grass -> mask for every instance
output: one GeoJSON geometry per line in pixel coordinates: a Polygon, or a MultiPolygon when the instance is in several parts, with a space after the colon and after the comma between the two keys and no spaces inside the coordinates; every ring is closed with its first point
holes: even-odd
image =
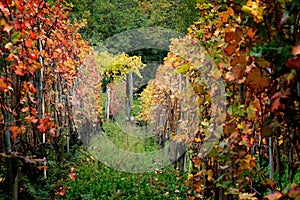
{"type": "Polygon", "coordinates": [[[130,173],[118,171],[111,168],[98,161],[88,153],[82,150],[77,153],[76,157],[80,157],[77,164],[74,165],[76,176],[75,180],[68,179],[63,183],[67,191],[65,196],[60,199],[99,199],[103,200],[108,199],[186,199],[187,197],[186,191],[189,189],[184,186],[185,174],[184,176],[170,167],[168,167],[158,172],[153,171],[145,173],[130,173]]]}
{"type": "MultiPolygon", "coordinates": [[[[91,144],[88,149],[89,151],[80,150],[75,158],[79,156],[78,163],[74,165],[76,176],[76,180],[67,179],[64,183],[67,192],[63,199],[136,199],[187,199],[187,190],[192,191],[183,184],[187,177],[187,174],[177,171],[171,166],[158,169],[150,168],[145,173],[135,173],[125,172],[130,170],[134,171],[136,167],[148,166],[149,163],[136,164],[138,158],[133,155],[141,155],[154,152],[159,148],[151,134],[146,131],[145,127],[140,127],[124,121],[124,112],[112,120],[107,120],[103,122],[103,126],[104,132],[93,138],[91,144]]],[[[139,101],[135,98],[134,103],[133,114],[136,115],[139,111],[139,101]]],[[[152,162],[150,159],[144,162],[152,162]]],[[[137,168],[138,170],[143,168],[137,168]]]]}

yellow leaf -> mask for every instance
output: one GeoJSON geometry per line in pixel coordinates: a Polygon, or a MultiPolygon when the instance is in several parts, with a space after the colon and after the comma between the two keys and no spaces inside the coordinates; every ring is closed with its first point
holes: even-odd
{"type": "Polygon", "coordinates": [[[213,176],[213,171],[211,169],[207,171],[207,180],[210,181],[212,180],[213,176]]]}
{"type": "Polygon", "coordinates": [[[263,7],[263,6],[259,4],[259,0],[253,1],[252,0],[248,0],[246,5],[243,5],[242,7],[242,11],[253,16],[254,17],[254,21],[257,23],[261,23],[263,20],[264,8],[266,7],[263,7]]]}

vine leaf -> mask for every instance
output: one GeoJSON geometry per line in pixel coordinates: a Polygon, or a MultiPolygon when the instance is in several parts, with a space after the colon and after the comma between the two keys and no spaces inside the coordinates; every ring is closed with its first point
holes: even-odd
{"type": "Polygon", "coordinates": [[[280,101],[281,98],[288,98],[288,95],[290,95],[290,91],[288,90],[286,91],[281,91],[274,94],[271,98],[272,103],[271,106],[271,110],[272,112],[280,109],[284,109],[285,108],[284,104],[281,104],[280,101]]]}
{"type": "Polygon", "coordinates": [[[226,23],[228,20],[230,16],[234,16],[234,11],[230,6],[226,11],[222,12],[219,13],[220,17],[221,17],[221,21],[224,23],[226,23]]]}
{"type": "Polygon", "coordinates": [[[267,198],[269,200],[277,200],[284,196],[281,192],[277,191],[275,192],[270,194],[264,197],[265,198],[267,198]]]}
{"type": "Polygon", "coordinates": [[[297,45],[292,47],[292,51],[293,55],[297,55],[300,54],[300,45],[297,45]]]}
{"type": "Polygon", "coordinates": [[[287,195],[289,196],[287,197],[294,198],[295,200],[299,200],[300,198],[300,185],[298,185],[294,187],[289,190],[287,195]]]}
{"type": "Polygon", "coordinates": [[[232,44],[228,44],[228,45],[224,50],[225,54],[228,56],[234,55],[232,54],[235,52],[236,48],[236,44],[234,43],[230,43],[232,44]]]}
{"type": "Polygon", "coordinates": [[[261,23],[263,20],[264,11],[264,7],[257,2],[257,0],[251,1],[253,0],[248,0],[246,5],[243,5],[242,7],[242,11],[253,16],[254,17],[254,21],[257,23],[261,23]]]}
{"type": "Polygon", "coordinates": [[[243,77],[244,72],[246,68],[247,63],[247,59],[246,52],[244,51],[242,51],[232,59],[231,58],[230,64],[232,67],[232,71],[234,78],[235,79],[239,79],[243,77]]]}
{"type": "Polygon", "coordinates": [[[269,86],[271,82],[270,78],[267,76],[267,72],[266,71],[262,71],[258,68],[253,68],[250,72],[246,80],[246,82],[249,86],[256,94],[261,92],[269,86]]]}
{"type": "Polygon", "coordinates": [[[244,200],[257,200],[256,196],[255,198],[255,192],[254,194],[248,193],[243,193],[239,194],[239,199],[244,200]]]}
{"type": "Polygon", "coordinates": [[[291,69],[294,69],[299,70],[300,68],[300,56],[296,56],[298,57],[291,58],[286,61],[286,66],[291,69]]]}
{"type": "Polygon", "coordinates": [[[274,190],[276,185],[275,186],[275,182],[271,179],[269,178],[265,178],[264,182],[259,183],[263,186],[262,187],[268,188],[272,190],[274,190]]]}

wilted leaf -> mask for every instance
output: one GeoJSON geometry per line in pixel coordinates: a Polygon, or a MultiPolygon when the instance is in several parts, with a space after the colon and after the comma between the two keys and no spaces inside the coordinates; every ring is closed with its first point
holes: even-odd
{"type": "Polygon", "coordinates": [[[256,59],[255,62],[260,68],[269,68],[271,65],[272,64],[268,61],[264,59],[256,59]]]}
{"type": "Polygon", "coordinates": [[[272,129],[267,125],[263,127],[261,131],[263,136],[265,137],[269,137],[272,136],[272,129]]]}
{"type": "Polygon", "coordinates": [[[284,91],[280,91],[276,93],[273,96],[272,94],[271,101],[272,101],[271,106],[271,110],[272,112],[280,109],[284,109],[285,107],[285,105],[280,102],[280,99],[283,98],[288,98],[289,94],[290,96],[290,91],[288,90],[284,91]]]}

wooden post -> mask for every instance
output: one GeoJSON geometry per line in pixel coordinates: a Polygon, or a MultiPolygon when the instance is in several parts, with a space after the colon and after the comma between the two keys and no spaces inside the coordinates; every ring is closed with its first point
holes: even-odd
{"type": "Polygon", "coordinates": [[[133,81],[132,72],[128,72],[130,73],[126,74],[126,91],[125,112],[126,112],[125,115],[125,120],[127,121],[131,121],[131,113],[133,102],[133,81]]]}

